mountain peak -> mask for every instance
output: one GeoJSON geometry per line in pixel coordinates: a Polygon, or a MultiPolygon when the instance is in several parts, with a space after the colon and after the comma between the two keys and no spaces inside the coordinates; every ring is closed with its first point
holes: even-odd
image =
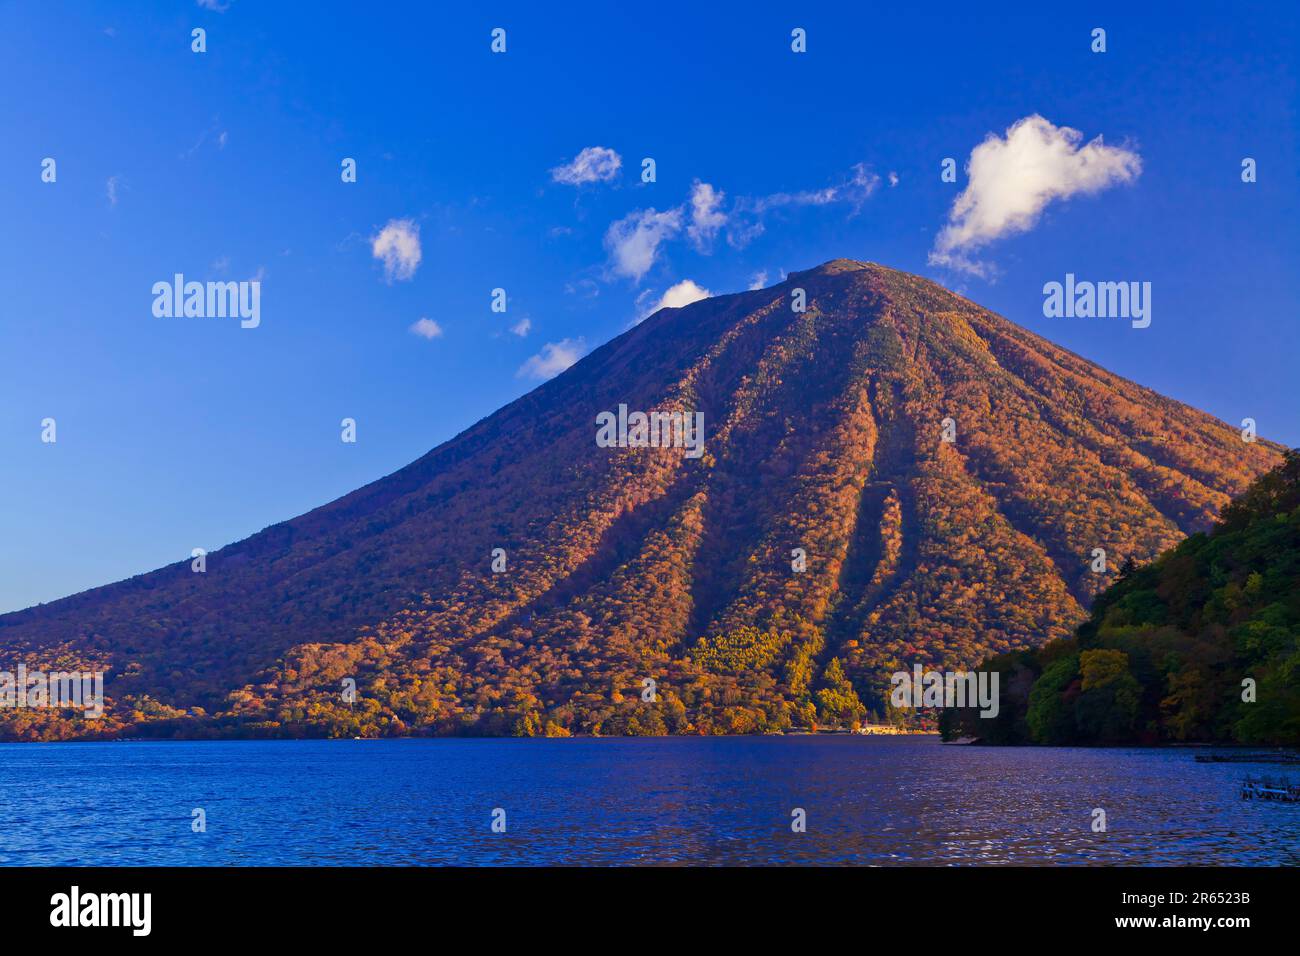
{"type": "Polygon", "coordinates": [[[881,276],[892,274],[903,276],[910,274],[872,262],[855,260],[846,258],[836,258],[809,269],[792,271],[780,285],[785,285],[810,279],[827,278],[858,273],[881,276]]]}
{"type": "Polygon", "coordinates": [[[875,263],[847,258],[835,258],[811,269],[800,272],[791,273],[792,275],[809,274],[821,274],[830,275],[851,272],[886,268],[875,263]]]}

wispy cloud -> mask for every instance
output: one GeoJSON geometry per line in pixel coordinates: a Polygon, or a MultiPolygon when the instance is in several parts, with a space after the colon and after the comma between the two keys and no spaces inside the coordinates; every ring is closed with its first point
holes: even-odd
{"type": "Polygon", "coordinates": [[[600,286],[594,279],[583,277],[565,283],[564,289],[566,294],[580,297],[584,299],[590,299],[598,297],[600,293],[600,286]]]}
{"type": "Polygon", "coordinates": [[[113,175],[106,180],[106,196],[111,207],[115,207],[118,204],[119,192],[121,185],[120,177],[113,175]]]}
{"type": "Polygon", "coordinates": [[[768,272],[765,270],[761,270],[754,275],[748,288],[751,292],[762,289],[766,287],[768,279],[768,272]]]}
{"type": "Polygon", "coordinates": [[[228,131],[220,129],[220,120],[217,116],[210,125],[200,135],[191,147],[181,153],[179,158],[188,159],[201,149],[211,136],[215,138],[218,149],[224,149],[228,140],[228,131]]]}
{"type": "Polygon", "coordinates": [[[373,257],[383,261],[386,281],[409,280],[414,276],[422,257],[418,224],[409,219],[391,219],[371,241],[373,257]]]}
{"type": "Polygon", "coordinates": [[[509,328],[510,332],[515,335],[522,338],[527,336],[531,328],[532,324],[530,318],[524,318],[509,328]]]}
{"type": "Polygon", "coordinates": [[[681,231],[683,224],[683,212],[681,207],[660,212],[653,208],[636,211],[613,223],[606,232],[604,244],[611,257],[611,265],[614,272],[639,282],[655,263],[661,244],[681,231]]]}
{"type": "Polygon", "coordinates": [[[526,360],[516,373],[516,377],[544,380],[552,378],[571,366],[581,358],[586,351],[585,340],[580,337],[576,339],[567,338],[558,342],[546,343],[539,353],[526,360]]]}
{"type": "Polygon", "coordinates": [[[443,336],[443,329],[437,321],[424,317],[423,316],[408,328],[412,333],[425,339],[430,340],[443,336]]]}
{"type": "Polygon", "coordinates": [[[575,186],[588,183],[614,180],[623,162],[617,151],[601,146],[586,147],[569,163],[551,169],[552,179],[556,182],[575,186]]]}
{"type": "Polygon", "coordinates": [[[820,206],[838,203],[849,203],[855,211],[875,192],[881,179],[862,162],[852,167],[848,176],[840,182],[821,189],[792,192],[780,192],[745,201],[744,206],[759,214],[778,208],[792,206],[820,206]]]}
{"type": "Polygon", "coordinates": [[[231,0],[201,0],[196,0],[196,5],[201,8],[214,12],[223,13],[228,10],[231,4],[231,0]]]}
{"type": "Polygon", "coordinates": [[[803,207],[822,207],[840,204],[848,206],[854,216],[879,187],[881,180],[864,162],[853,165],[846,177],[838,182],[821,189],[774,193],[756,197],[741,197],[736,201],[727,229],[728,243],[736,248],[742,248],[766,230],[766,218],[773,212],[784,209],[803,207]]]}
{"type": "Polygon", "coordinates": [[[947,223],[939,233],[929,259],[930,263],[978,275],[989,275],[990,265],[970,259],[973,252],[1000,238],[1032,229],[1049,203],[1078,194],[1093,194],[1116,184],[1131,182],[1141,173],[1141,158],[1134,150],[1104,145],[1101,135],[1082,146],[1083,134],[1067,126],[1058,127],[1037,113],[1016,121],[1001,138],[993,133],[973,149],[967,164],[968,186],[954,201],[947,223]]]}

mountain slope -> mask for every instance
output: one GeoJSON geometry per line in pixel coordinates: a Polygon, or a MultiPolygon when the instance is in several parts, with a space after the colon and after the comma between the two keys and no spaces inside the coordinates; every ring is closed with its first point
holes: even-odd
{"type": "Polygon", "coordinates": [[[661,311],[547,383],[401,470],[343,498],[209,555],[203,575],[185,563],[0,618],[0,649],[47,670],[72,666],[106,671],[109,718],[71,724],[45,713],[17,712],[3,722],[8,735],[135,732],[339,733],[744,731],[858,718],[899,661],[969,665],[996,653],[1068,635],[1125,557],[1144,561],[1211,522],[1220,507],[1280,459],[1280,447],[1246,442],[1218,420],[1128,382],[921,278],[869,264],[837,260],[774,287],[661,311]],[[601,448],[595,443],[596,416],[622,404],[633,410],[701,411],[705,422],[704,455],[695,460],[678,448],[601,448]],[[359,686],[355,705],[340,699],[340,682],[350,676],[359,686]],[[1105,548],[1111,572],[1091,572],[1092,549],[1105,548]],[[796,287],[807,293],[807,312],[790,308],[796,287]],[[940,441],[944,418],[956,424],[956,442],[940,441]],[[491,570],[493,549],[505,549],[506,571],[491,570]],[[806,571],[792,571],[794,548],[806,554],[806,571]],[[656,700],[641,701],[645,679],[655,681],[656,700]]]}

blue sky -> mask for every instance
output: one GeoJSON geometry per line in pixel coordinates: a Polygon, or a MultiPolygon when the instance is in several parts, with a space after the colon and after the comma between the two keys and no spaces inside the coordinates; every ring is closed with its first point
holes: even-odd
{"type": "Polygon", "coordinates": [[[837,257],[863,258],[928,276],[1118,373],[1233,422],[1253,416],[1264,436],[1300,445],[1297,143],[1294,4],[1261,4],[1244,13],[1175,5],[978,8],[937,5],[679,4],[577,6],[563,20],[527,4],[459,12],[437,5],[232,3],[6,3],[0,6],[0,302],[0,611],[25,607],[215,549],[393,471],[539,383],[539,376],[620,333],[681,282],[723,294],[837,257]],[[1123,321],[1043,318],[1043,285],[1070,272],[1084,279],[1151,281],[1153,324],[1139,331],[1123,321]],[[179,272],[197,281],[261,279],[261,326],[242,330],[234,319],[154,318],[151,287],[179,272]],[[989,160],[1006,159],[1009,128],[1040,115],[1049,179],[1038,200],[1007,190],[994,161],[965,220],[951,218],[974,149],[994,134],[989,160]],[[946,265],[934,256],[942,229],[951,224],[972,243],[946,265]],[[374,244],[385,228],[401,241],[387,269],[374,244]],[[342,418],[357,419],[358,442],[339,441],[342,418]],[[340,182],[342,158],[356,158],[357,183],[340,182]],[[1242,157],[1257,160],[1258,182],[1241,182],[1242,157]],[[1106,53],[1090,52],[1092,28],[1106,28],[1106,53]],[[943,158],[957,159],[957,183],[940,181],[943,158]],[[491,289],[506,288],[507,312],[491,312],[491,289]],[[490,52],[492,28],[506,29],[506,53],[490,52]],[[641,183],[642,158],[655,158],[657,182],[641,183]],[[57,443],[40,442],[44,418],[57,420],[57,443]],[[791,51],[793,28],[807,30],[807,53],[791,51]],[[190,52],[194,27],[206,29],[206,53],[190,52]],[[41,181],[43,158],[56,159],[56,182],[41,181]]]}

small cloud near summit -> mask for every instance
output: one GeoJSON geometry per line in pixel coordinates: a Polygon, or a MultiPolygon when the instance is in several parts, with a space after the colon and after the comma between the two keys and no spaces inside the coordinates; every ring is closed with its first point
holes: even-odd
{"type": "Polygon", "coordinates": [[[653,311],[664,308],[679,308],[709,297],[713,294],[707,289],[700,286],[692,280],[685,279],[667,289],[656,305],[653,311]]]}
{"type": "Polygon", "coordinates": [[[695,179],[686,202],[663,211],[653,208],[635,210],[608,226],[604,240],[612,274],[629,278],[639,283],[655,264],[664,245],[684,234],[698,253],[709,254],[717,237],[723,234],[730,247],[743,248],[766,230],[765,219],[778,211],[803,207],[843,206],[855,216],[880,185],[881,178],[864,163],[856,163],[838,182],[820,189],[772,193],[760,196],[737,196],[724,208],[725,193],[709,183],[695,179]]]}
{"type": "Polygon", "coordinates": [[[546,343],[540,352],[523,363],[516,373],[516,377],[547,380],[559,374],[577,362],[586,352],[585,340],[580,337],[576,339],[567,338],[558,342],[546,343]]]}

